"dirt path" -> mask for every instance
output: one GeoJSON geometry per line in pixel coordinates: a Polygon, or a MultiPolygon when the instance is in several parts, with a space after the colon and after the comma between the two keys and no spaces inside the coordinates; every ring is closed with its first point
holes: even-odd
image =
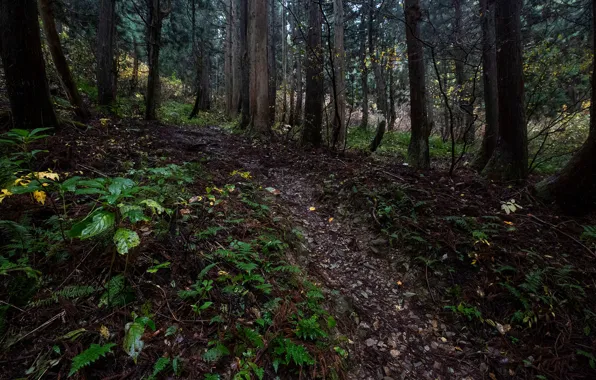
{"type": "Polygon", "coordinates": [[[430,310],[436,309],[429,294],[425,283],[408,276],[409,260],[390,247],[375,229],[372,221],[365,215],[353,214],[349,204],[339,204],[331,197],[326,197],[324,187],[327,180],[334,182],[339,178],[374,171],[373,162],[362,157],[335,158],[326,153],[309,153],[287,150],[280,146],[261,147],[241,137],[230,135],[216,128],[179,130],[174,136],[177,146],[185,146],[187,150],[205,153],[210,157],[210,165],[228,165],[232,168],[248,170],[265,187],[271,187],[280,191],[275,212],[287,223],[302,234],[299,263],[315,281],[322,283],[327,289],[332,311],[340,318],[342,333],[348,335],[350,350],[350,379],[481,379],[485,370],[480,356],[472,351],[469,343],[461,339],[462,333],[442,322],[430,310]],[[414,282],[407,287],[399,284],[414,282]]]}

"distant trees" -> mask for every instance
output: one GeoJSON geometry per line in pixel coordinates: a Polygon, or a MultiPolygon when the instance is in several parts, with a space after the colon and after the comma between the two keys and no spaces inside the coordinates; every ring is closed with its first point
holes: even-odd
{"type": "Polygon", "coordinates": [[[100,0],[97,36],[97,72],[98,104],[101,106],[110,106],[116,98],[116,75],[114,55],[115,51],[115,36],[116,0],[100,0]]]}
{"type": "Polygon", "coordinates": [[[411,128],[411,140],[408,149],[408,161],[413,167],[421,169],[430,169],[429,140],[430,130],[428,122],[424,59],[423,45],[420,34],[420,22],[422,15],[419,0],[405,0],[404,8],[406,23],[406,34],[407,44],[408,66],[410,86],[411,128]]]}
{"type": "Polygon", "coordinates": [[[29,130],[42,127],[55,128],[59,126],[50,96],[44,61],[41,48],[41,40],[39,28],[37,4],[35,0],[24,0],[16,1],[2,0],[0,4],[0,52],[5,73],[6,85],[10,102],[14,128],[29,129],[29,130]]]}
{"type": "Polygon", "coordinates": [[[526,179],[528,172],[528,150],[527,133],[524,107],[525,103],[521,35],[521,13],[523,1],[515,0],[498,0],[495,6],[496,28],[498,92],[498,109],[499,131],[497,145],[483,172],[489,178],[500,180],[513,180],[526,179]]]}

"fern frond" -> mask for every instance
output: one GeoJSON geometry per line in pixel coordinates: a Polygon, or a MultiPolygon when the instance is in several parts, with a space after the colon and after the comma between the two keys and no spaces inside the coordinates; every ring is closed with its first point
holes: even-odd
{"type": "Polygon", "coordinates": [[[117,344],[109,343],[102,346],[97,344],[92,344],[89,348],[73,358],[72,363],[71,369],[67,377],[69,377],[76,373],[82,368],[88,366],[102,357],[111,352],[111,349],[117,344]]]}

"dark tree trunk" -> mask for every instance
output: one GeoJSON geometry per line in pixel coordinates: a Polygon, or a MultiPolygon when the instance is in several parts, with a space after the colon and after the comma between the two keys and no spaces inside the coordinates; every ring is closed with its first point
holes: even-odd
{"type": "Polygon", "coordinates": [[[276,4],[278,0],[269,0],[269,10],[270,12],[268,30],[269,35],[268,52],[269,82],[269,109],[270,125],[274,125],[276,117],[276,101],[277,79],[277,66],[276,55],[277,37],[278,39],[276,24],[277,15],[276,8],[276,4]]]}
{"type": "Polygon", "coordinates": [[[163,23],[163,19],[169,14],[170,9],[162,10],[161,0],[148,0],[148,24],[147,43],[149,74],[148,72],[145,118],[147,120],[157,120],[156,112],[159,101],[160,86],[159,69],[159,57],[161,45],[161,35],[163,23]]]}
{"type": "Polygon", "coordinates": [[[527,178],[528,169],[527,132],[524,107],[524,86],[521,37],[521,10],[524,3],[519,0],[498,0],[496,4],[496,28],[499,120],[499,134],[497,146],[483,173],[489,178],[496,180],[518,180],[527,178]]]}
{"type": "Polygon", "coordinates": [[[209,56],[204,47],[203,46],[202,52],[197,65],[197,76],[198,80],[197,89],[197,93],[193,109],[189,115],[189,119],[195,118],[199,111],[207,111],[211,108],[210,99],[210,61],[209,56]]]}
{"type": "Polygon", "coordinates": [[[395,127],[395,124],[397,117],[395,97],[396,85],[395,81],[395,77],[393,68],[389,68],[389,116],[388,129],[392,131],[395,127]]]}
{"type": "Polygon", "coordinates": [[[307,41],[306,83],[306,92],[305,113],[302,138],[302,144],[309,145],[315,147],[321,146],[322,142],[323,105],[324,95],[323,71],[322,52],[322,15],[319,6],[319,0],[309,0],[309,27],[307,41]]]}
{"type": "Polygon", "coordinates": [[[251,125],[254,131],[260,135],[266,137],[270,135],[271,131],[269,101],[269,79],[268,56],[268,21],[269,17],[268,6],[268,0],[250,0],[250,19],[249,24],[251,71],[250,82],[250,91],[251,125]]]}
{"type": "Polygon", "coordinates": [[[248,39],[248,0],[239,0],[239,12],[240,34],[240,49],[242,58],[241,71],[241,78],[242,82],[241,87],[241,93],[242,111],[240,125],[240,129],[247,129],[250,123],[250,65],[248,39]]]}
{"type": "Polygon", "coordinates": [[[83,102],[75,82],[73,78],[62,48],[54,17],[53,5],[51,0],[38,0],[39,7],[45,34],[49,49],[55,66],[66,94],[78,117],[85,121],[90,116],[89,112],[83,102]]]}
{"type": "Polygon", "coordinates": [[[115,0],[101,0],[99,8],[99,17],[97,37],[97,72],[98,104],[101,106],[108,106],[112,104],[116,97],[114,64],[115,26],[115,0]]]}
{"type": "Polygon", "coordinates": [[[50,96],[41,46],[37,6],[35,0],[22,0],[18,1],[2,0],[0,4],[0,52],[4,69],[7,90],[10,103],[14,127],[29,130],[43,127],[58,128],[58,124],[50,96]]]}
{"type": "Polygon", "coordinates": [[[366,50],[366,34],[367,28],[366,17],[366,13],[363,8],[361,12],[360,31],[360,53],[361,75],[362,99],[362,120],[360,126],[364,130],[368,129],[369,110],[368,91],[369,93],[368,84],[368,68],[366,62],[367,55],[366,50]]]}
{"type": "Polygon", "coordinates": [[[139,71],[139,59],[138,46],[137,42],[135,37],[135,39],[133,39],[133,69],[131,85],[130,91],[131,95],[135,93],[137,89],[138,85],[139,71]]]}
{"type": "Polygon", "coordinates": [[[483,140],[472,167],[478,170],[482,171],[488,162],[494,151],[497,144],[498,132],[498,98],[497,75],[495,34],[495,0],[480,0],[482,22],[483,42],[483,72],[484,92],[485,114],[486,120],[483,140]]]}
{"type": "Polygon", "coordinates": [[[408,149],[408,161],[413,167],[421,169],[430,169],[429,142],[430,128],[428,124],[425,78],[424,55],[422,42],[420,39],[420,27],[419,23],[422,16],[419,0],[405,0],[406,36],[407,41],[408,63],[410,87],[411,121],[411,140],[408,149]]]}
{"type": "MultiPolygon", "coordinates": [[[[596,75],[593,71],[592,80],[592,92],[590,132],[587,140],[581,149],[569,162],[560,173],[545,180],[538,184],[536,188],[539,197],[546,200],[553,200],[567,213],[578,215],[586,214],[594,209],[596,205],[596,106],[595,102],[596,88],[596,75]]],[[[593,7],[593,35],[596,35],[596,6],[593,7]]],[[[594,63],[596,68],[596,50],[593,43],[592,47],[594,58],[594,63]]]]}

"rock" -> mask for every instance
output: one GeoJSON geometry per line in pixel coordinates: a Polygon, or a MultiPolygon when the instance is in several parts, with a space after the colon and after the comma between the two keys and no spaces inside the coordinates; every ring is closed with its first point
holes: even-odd
{"type": "Polygon", "coordinates": [[[368,346],[366,347],[371,347],[377,345],[378,341],[378,340],[371,338],[370,338],[366,340],[365,343],[368,346]]]}
{"type": "Polygon", "coordinates": [[[442,366],[443,365],[439,362],[435,361],[433,365],[433,368],[437,370],[441,370],[442,366]]]}
{"type": "Polygon", "coordinates": [[[432,342],[431,345],[431,346],[433,349],[437,349],[439,346],[440,345],[436,342],[432,342]]]}
{"type": "Polygon", "coordinates": [[[400,351],[393,349],[395,350],[391,350],[390,353],[392,357],[396,358],[401,354],[400,351]]]}

